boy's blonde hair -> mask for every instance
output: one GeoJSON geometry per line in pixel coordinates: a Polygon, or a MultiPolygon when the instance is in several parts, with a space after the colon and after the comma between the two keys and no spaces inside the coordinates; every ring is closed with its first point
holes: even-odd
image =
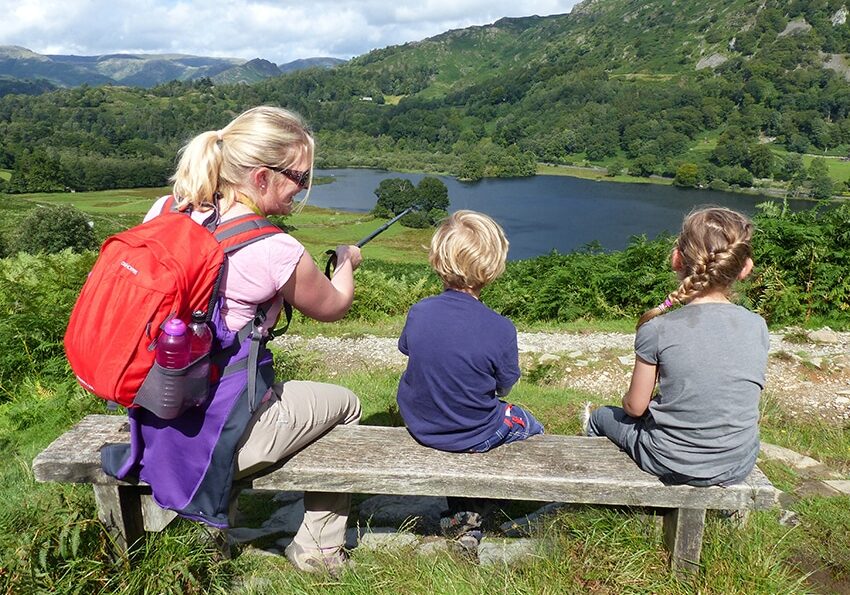
{"type": "Polygon", "coordinates": [[[502,228],[490,217],[478,212],[460,209],[444,220],[434,234],[430,243],[429,262],[432,268],[448,288],[479,290],[496,279],[504,272],[509,243],[502,228]]]}
{"type": "Polygon", "coordinates": [[[214,195],[218,195],[222,210],[226,211],[235,202],[239,192],[246,185],[249,172],[255,167],[286,168],[291,167],[305,156],[309,159],[311,172],[314,153],[314,139],[306,124],[298,114],[282,108],[269,106],[260,106],[245,111],[220,130],[203,132],[193,139],[181,150],[181,157],[176,171],[172,178],[174,195],[181,210],[189,205],[202,210],[214,202],[214,195]]]}
{"type": "Polygon", "coordinates": [[[685,217],[675,248],[680,253],[681,269],[678,273],[680,286],[668,296],[663,304],[644,313],[638,321],[638,327],[677,304],[686,304],[701,294],[719,290],[728,296],[739,275],[752,257],[751,243],[753,228],[751,220],[741,213],[722,207],[704,207],[695,210],[685,217]]]}

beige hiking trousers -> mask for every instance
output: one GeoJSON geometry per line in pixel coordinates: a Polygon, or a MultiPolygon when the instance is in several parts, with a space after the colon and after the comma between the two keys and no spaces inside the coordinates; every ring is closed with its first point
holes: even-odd
{"type": "MultiPolygon", "coordinates": [[[[361,412],[359,399],[352,391],[337,385],[306,381],[289,381],[273,385],[237,447],[237,479],[251,474],[298,451],[338,424],[358,424],[361,412]]],[[[344,545],[346,527],[351,498],[350,494],[310,492],[304,495],[305,516],[293,541],[308,550],[334,550],[344,545]]]]}

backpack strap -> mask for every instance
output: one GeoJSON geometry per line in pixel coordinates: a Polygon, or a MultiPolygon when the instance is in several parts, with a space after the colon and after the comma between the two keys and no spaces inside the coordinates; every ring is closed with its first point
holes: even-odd
{"type": "MultiPolygon", "coordinates": [[[[239,249],[267,237],[285,232],[264,217],[254,214],[245,214],[219,224],[214,233],[216,239],[222,247],[226,256],[239,249]]],[[[283,306],[286,322],[281,333],[286,332],[291,322],[292,314],[292,306],[284,300],[283,306]]],[[[213,296],[217,296],[220,282],[216,281],[213,296]]],[[[258,313],[262,312],[262,320],[259,325],[265,320],[265,312],[258,308],[258,313]]],[[[275,329],[266,329],[271,338],[275,329]]]]}
{"type": "Polygon", "coordinates": [[[165,214],[171,212],[177,212],[177,203],[173,195],[167,195],[165,201],[164,201],[160,211],[160,215],[165,214]]]}
{"type": "Polygon", "coordinates": [[[222,247],[225,254],[230,254],[243,247],[269,236],[285,232],[265,218],[254,214],[247,214],[226,221],[219,224],[214,233],[215,238],[222,247]]]}

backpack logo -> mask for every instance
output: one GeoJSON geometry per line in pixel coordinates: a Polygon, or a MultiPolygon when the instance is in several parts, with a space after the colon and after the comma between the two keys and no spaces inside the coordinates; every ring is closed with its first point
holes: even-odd
{"type": "Polygon", "coordinates": [[[120,265],[126,269],[134,275],[138,275],[138,270],[131,265],[125,261],[122,260],[120,264],[120,265]]]}

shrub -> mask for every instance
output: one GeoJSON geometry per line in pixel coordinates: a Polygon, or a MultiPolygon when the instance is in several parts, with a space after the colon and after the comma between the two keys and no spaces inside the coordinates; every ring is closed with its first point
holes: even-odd
{"type": "Polygon", "coordinates": [[[44,207],[36,209],[26,215],[21,222],[19,231],[12,245],[12,251],[33,254],[52,254],[67,249],[77,252],[98,249],[98,243],[88,216],[71,206],[60,206],[56,207],[44,207]]]}
{"type": "Polygon", "coordinates": [[[75,254],[68,251],[59,254],[35,256],[23,253],[0,261],[0,346],[0,388],[14,383],[27,374],[64,374],[67,368],[64,355],[63,338],[72,307],[94,261],[95,253],[75,254]]]}
{"type": "Polygon", "coordinates": [[[676,170],[675,175],[674,184],[678,186],[689,187],[693,187],[697,185],[699,178],[699,169],[697,165],[692,163],[682,163],[676,170]]]}

